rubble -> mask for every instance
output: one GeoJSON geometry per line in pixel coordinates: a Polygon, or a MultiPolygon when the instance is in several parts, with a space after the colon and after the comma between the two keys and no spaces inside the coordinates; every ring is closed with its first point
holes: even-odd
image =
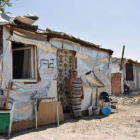
{"type": "Polygon", "coordinates": [[[134,96],[136,95],[132,96],[131,94],[131,96],[117,97],[118,103],[119,104],[126,105],[139,104],[140,104],[140,96],[134,96]]]}

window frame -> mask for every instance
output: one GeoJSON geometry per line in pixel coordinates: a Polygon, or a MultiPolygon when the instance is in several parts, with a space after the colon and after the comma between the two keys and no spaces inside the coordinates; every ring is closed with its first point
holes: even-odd
{"type": "Polygon", "coordinates": [[[133,64],[129,63],[126,63],[126,81],[134,81],[134,75],[133,64]],[[132,77],[131,79],[127,77],[127,71],[131,71],[132,77]],[[128,66],[127,65],[131,66],[131,69],[128,70],[127,68],[128,66]]]}
{"type": "Polygon", "coordinates": [[[12,63],[11,70],[11,78],[13,82],[37,82],[37,62],[36,55],[37,49],[36,51],[36,46],[30,45],[32,46],[28,46],[16,48],[12,48],[11,55],[11,65],[12,63]],[[27,50],[25,49],[31,49],[31,76],[35,78],[33,79],[13,79],[13,51],[23,50],[27,50]],[[35,63],[35,67],[34,65],[35,63]]]}

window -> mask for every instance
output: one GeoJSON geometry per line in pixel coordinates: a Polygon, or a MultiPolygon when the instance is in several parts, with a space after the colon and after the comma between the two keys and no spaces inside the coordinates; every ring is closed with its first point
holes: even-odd
{"type": "Polygon", "coordinates": [[[12,43],[12,60],[13,64],[12,71],[12,78],[13,80],[28,81],[36,81],[37,76],[36,73],[37,73],[36,68],[36,60],[35,62],[36,55],[36,51],[35,46],[31,46],[17,43],[12,43]]]}
{"type": "Polygon", "coordinates": [[[133,81],[134,80],[133,77],[133,65],[131,64],[126,64],[126,80],[129,81],[133,81]]]}

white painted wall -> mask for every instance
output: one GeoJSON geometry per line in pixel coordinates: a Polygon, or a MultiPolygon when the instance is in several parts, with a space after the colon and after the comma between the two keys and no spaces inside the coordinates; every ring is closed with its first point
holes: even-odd
{"type": "Polygon", "coordinates": [[[82,100],[82,105],[81,103],[82,107],[82,110],[87,110],[92,104],[92,88],[87,87],[84,85],[83,84],[84,91],[85,95],[84,93],[85,97],[84,95],[84,100],[82,100]]]}
{"type": "Polygon", "coordinates": [[[124,70],[120,71],[120,59],[114,58],[113,59],[111,66],[111,73],[122,73],[121,84],[121,92],[124,92],[124,88],[123,84],[124,84],[123,80],[125,79],[126,83],[128,83],[130,87],[131,90],[139,90],[140,88],[140,82],[139,85],[139,89],[137,89],[137,81],[138,83],[137,79],[137,75],[139,80],[140,79],[139,74],[140,76],[140,65],[138,64],[133,64],[133,74],[134,80],[132,81],[126,81],[126,58],[123,64],[123,69],[124,70]]]}

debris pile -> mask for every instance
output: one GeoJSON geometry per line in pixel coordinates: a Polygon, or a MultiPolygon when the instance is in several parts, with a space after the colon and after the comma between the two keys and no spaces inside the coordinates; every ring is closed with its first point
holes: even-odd
{"type": "Polygon", "coordinates": [[[140,104],[140,96],[138,97],[128,97],[118,98],[118,103],[124,105],[129,105],[136,104],[140,104]]]}

